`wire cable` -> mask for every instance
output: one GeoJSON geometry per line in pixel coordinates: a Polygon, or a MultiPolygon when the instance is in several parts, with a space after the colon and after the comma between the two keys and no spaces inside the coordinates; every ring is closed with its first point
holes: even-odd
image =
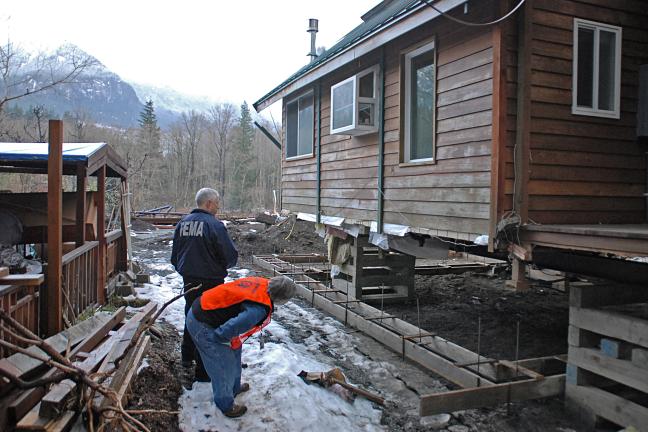
{"type": "Polygon", "coordinates": [[[452,21],[463,25],[475,27],[481,27],[488,26],[496,24],[505,20],[515,13],[525,2],[527,0],[520,0],[518,4],[509,12],[505,15],[493,21],[482,23],[476,23],[462,20],[458,18],[454,17],[439,9],[430,3],[426,0],[420,0],[434,10],[452,21]]]}

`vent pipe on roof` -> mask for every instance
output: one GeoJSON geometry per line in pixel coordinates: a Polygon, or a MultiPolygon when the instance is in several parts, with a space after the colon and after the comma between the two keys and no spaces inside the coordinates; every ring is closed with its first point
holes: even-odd
{"type": "Polygon", "coordinates": [[[318,31],[318,19],[311,18],[309,21],[309,26],[307,30],[311,37],[311,46],[310,53],[306,55],[310,56],[310,63],[316,60],[318,56],[316,50],[316,34],[318,31]]]}

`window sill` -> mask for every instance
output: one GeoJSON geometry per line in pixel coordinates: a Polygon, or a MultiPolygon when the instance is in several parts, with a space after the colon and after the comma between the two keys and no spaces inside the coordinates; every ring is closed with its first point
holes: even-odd
{"type": "Polygon", "coordinates": [[[572,114],[575,115],[583,116],[596,117],[614,119],[620,119],[620,112],[602,111],[591,110],[580,108],[572,108],[572,114]]]}
{"type": "Polygon", "coordinates": [[[311,154],[306,154],[297,156],[289,157],[285,158],[285,161],[288,162],[292,161],[305,159],[312,158],[315,156],[314,153],[309,153],[311,154]]]}
{"type": "Polygon", "coordinates": [[[428,160],[419,161],[413,162],[400,162],[398,166],[401,167],[412,167],[430,165],[436,165],[437,161],[434,159],[430,159],[428,160]]]}

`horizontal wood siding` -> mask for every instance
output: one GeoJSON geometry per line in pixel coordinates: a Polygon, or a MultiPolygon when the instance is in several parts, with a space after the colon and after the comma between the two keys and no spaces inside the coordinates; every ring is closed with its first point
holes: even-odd
{"type": "Polygon", "coordinates": [[[529,201],[529,218],[535,222],[548,224],[575,223],[645,223],[645,192],[646,175],[645,156],[636,141],[636,120],[639,65],[648,63],[648,15],[645,2],[637,1],[566,0],[558,2],[551,0],[533,0],[532,29],[531,122],[529,201]],[[620,26],[623,32],[622,51],[621,117],[617,120],[571,114],[572,95],[573,17],[620,26]]]}
{"type": "MultiPolygon", "coordinates": [[[[430,230],[434,233],[456,238],[473,239],[478,235],[487,233],[490,209],[493,51],[491,29],[471,29],[453,24],[440,17],[390,43],[385,48],[385,103],[384,120],[385,142],[384,165],[384,221],[430,230]],[[435,164],[410,165],[401,163],[401,60],[405,51],[434,37],[437,42],[437,107],[435,164]]],[[[375,221],[378,204],[378,133],[362,136],[330,135],[330,87],[364,69],[379,63],[381,51],[377,50],[322,79],[321,132],[321,210],[324,215],[343,217],[368,222],[375,221]]],[[[316,167],[314,158],[283,162],[283,207],[291,210],[315,212],[316,200],[316,167]]],[[[459,11],[462,18],[483,22],[493,17],[494,2],[490,0],[470,6],[468,16],[459,11]]]]}

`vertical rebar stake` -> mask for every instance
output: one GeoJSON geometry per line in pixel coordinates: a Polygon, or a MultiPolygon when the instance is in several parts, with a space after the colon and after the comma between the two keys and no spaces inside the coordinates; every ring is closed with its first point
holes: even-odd
{"type": "Polygon", "coordinates": [[[385,282],[381,283],[381,306],[380,323],[382,326],[382,322],[384,314],[384,283],[385,282]]]}
{"type": "Polygon", "coordinates": [[[420,319],[420,312],[419,297],[417,294],[416,298],[417,312],[417,323],[419,331],[419,343],[423,342],[422,341],[422,333],[420,319]]]}
{"type": "MultiPolygon", "coordinates": [[[[479,314],[478,317],[478,330],[477,351],[477,374],[480,375],[481,353],[480,349],[481,347],[481,314],[479,314]]],[[[477,386],[480,387],[481,381],[480,377],[478,377],[477,386]]]]}
{"type": "Polygon", "coordinates": [[[515,378],[518,378],[519,374],[519,351],[520,331],[520,321],[518,318],[517,322],[516,337],[516,350],[515,355],[516,371],[515,378]]]}

